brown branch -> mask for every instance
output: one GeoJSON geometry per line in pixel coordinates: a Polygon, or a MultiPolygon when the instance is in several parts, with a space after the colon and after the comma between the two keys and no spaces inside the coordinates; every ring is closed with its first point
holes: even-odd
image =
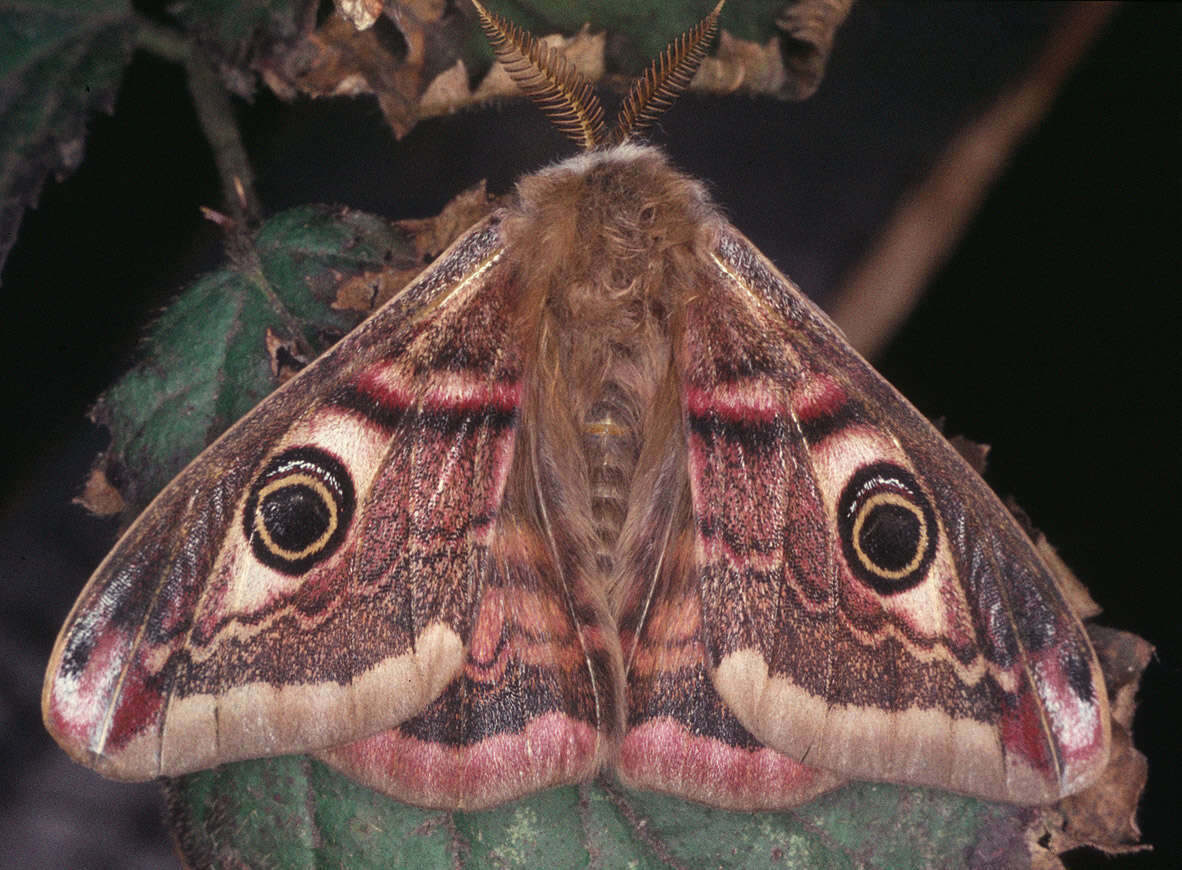
{"type": "Polygon", "coordinates": [[[914,308],[932,276],[945,261],[1019,144],[1044,116],[1064,82],[1100,34],[1117,3],[1078,3],[1067,11],[1032,66],[1018,82],[1004,89],[989,108],[965,127],[951,141],[921,184],[906,194],[876,240],[839,289],[830,312],[855,347],[870,359],[881,351],[914,308]]]}
{"type": "Polygon", "coordinates": [[[261,216],[261,206],[254,188],[254,176],[237,125],[228,93],[215,68],[201,53],[194,51],[186,63],[188,85],[204,133],[211,146],[221,179],[225,205],[236,222],[246,228],[256,225],[261,216]]]}

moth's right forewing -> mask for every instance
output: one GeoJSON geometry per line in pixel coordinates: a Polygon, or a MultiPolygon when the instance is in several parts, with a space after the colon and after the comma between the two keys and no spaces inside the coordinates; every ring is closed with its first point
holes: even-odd
{"type": "Polygon", "coordinates": [[[716,688],[737,717],[763,744],[846,776],[932,786],[1011,803],[1048,803],[1094,782],[1107,762],[1110,724],[1105,687],[1085,630],[1031,542],[986,484],[916,410],[851,349],[834,326],[736,231],[723,230],[714,258],[726,281],[709,305],[691,305],[685,348],[692,479],[705,638],[716,688]]]}

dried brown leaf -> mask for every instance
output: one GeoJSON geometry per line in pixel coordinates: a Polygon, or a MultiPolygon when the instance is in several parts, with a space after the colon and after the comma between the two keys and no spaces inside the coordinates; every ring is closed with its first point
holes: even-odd
{"type": "MultiPolygon", "coordinates": [[[[976,442],[962,435],[953,435],[947,439],[958,453],[979,475],[984,476],[986,468],[988,455],[990,449],[989,445],[976,442]]],[[[943,431],[943,420],[937,422],[937,428],[943,431]]]]}
{"type": "MultiPolygon", "coordinates": [[[[538,41],[560,52],[585,79],[594,82],[604,77],[606,65],[605,60],[606,32],[591,33],[589,27],[585,26],[580,32],[569,38],[556,34],[540,37],[538,41]]],[[[517,98],[522,96],[522,92],[501,63],[496,62],[472,93],[472,102],[479,102],[507,97],[517,98]]]]}
{"type": "Polygon", "coordinates": [[[328,17],[322,25],[284,53],[268,59],[260,69],[266,83],[280,97],[288,100],[299,94],[317,97],[375,94],[388,124],[398,138],[408,133],[420,118],[420,99],[439,74],[454,67],[459,54],[463,30],[456,16],[446,16],[446,5],[436,0],[420,0],[399,4],[385,13],[402,38],[401,42],[383,37],[381,26],[358,30],[355,22],[338,13],[328,17]]]}
{"type": "Polygon", "coordinates": [[[1065,870],[1065,866],[1059,858],[1057,853],[1053,851],[1041,842],[1045,835],[1032,827],[1026,830],[1026,841],[1029,852],[1029,864],[1030,870],[1065,870]]]}
{"type": "Polygon", "coordinates": [[[803,100],[815,93],[823,77],[837,31],[847,16],[853,4],[853,0],[802,0],[786,5],[777,17],[776,24],[781,32],[777,54],[787,63],[781,96],[791,100],[803,100]]]}
{"type": "Polygon", "coordinates": [[[427,23],[439,22],[447,12],[448,0],[400,0],[393,8],[393,13],[396,18],[409,15],[417,22],[420,27],[427,23]]]}
{"type": "Polygon", "coordinates": [[[1111,855],[1148,850],[1150,845],[1139,843],[1141,834],[1136,821],[1136,810],[1147,779],[1148,765],[1146,757],[1133,746],[1130,734],[1124,728],[1116,727],[1113,731],[1110,761],[1101,779],[1091,787],[1062,801],[1051,812],[1054,825],[1048,825],[1051,831],[1051,848],[1061,852],[1087,845],[1111,855]]]}
{"type": "Polygon", "coordinates": [[[777,94],[787,86],[787,76],[780,50],[779,39],[773,38],[763,45],[737,37],[724,30],[721,34],[716,54],[704,60],[691,86],[691,90],[719,94],[739,92],[751,94],[777,94]]]}
{"type": "Polygon", "coordinates": [[[373,25],[382,12],[383,6],[383,0],[333,0],[339,14],[350,22],[357,30],[365,30],[373,25]]]}
{"type": "Polygon", "coordinates": [[[1102,608],[1092,597],[1086,587],[1061,558],[1042,532],[1038,531],[1032,536],[1036,549],[1044,562],[1052,569],[1060,589],[1076,613],[1083,619],[1093,618],[1102,612],[1102,608]]]}
{"type": "MultiPolygon", "coordinates": [[[[393,66],[397,61],[383,47],[372,32],[359,33],[347,20],[333,14],[288,55],[288,63],[282,68],[274,70],[284,84],[296,92],[315,97],[326,96],[346,96],[374,92],[365,71],[383,64],[393,66]]],[[[280,91],[273,83],[271,88],[280,91]]]]}
{"type": "Polygon", "coordinates": [[[419,117],[432,117],[457,111],[472,102],[472,92],[468,83],[468,71],[462,59],[456,61],[455,65],[436,76],[428,85],[419,100],[419,117]]]}
{"type": "MultiPolygon", "coordinates": [[[[403,137],[418,121],[496,99],[522,97],[521,90],[496,62],[475,88],[469,87],[468,68],[460,59],[470,24],[443,0],[403,0],[397,4],[368,0],[337,0],[337,11],[299,41],[285,43],[282,48],[254,63],[269,88],[281,98],[374,95],[396,137],[403,137]],[[379,17],[374,12],[384,6],[383,14],[402,37],[401,43],[382,37],[379,17]]],[[[784,7],[776,21],[783,34],[760,44],[721,32],[716,54],[704,60],[688,90],[719,94],[738,92],[801,99],[813,91],[821,77],[835,31],[844,17],[845,0],[809,0],[784,7]]],[[[605,82],[624,93],[632,78],[608,72],[606,52],[608,33],[584,28],[569,38],[555,33],[539,40],[556,49],[590,82],[605,82]]]]}
{"type": "Polygon", "coordinates": [[[337,16],[331,16],[307,41],[313,49],[315,61],[304,74],[294,78],[301,91],[314,96],[349,95],[372,93],[377,96],[385,117],[397,136],[405,135],[417,120],[414,108],[420,91],[419,80],[421,57],[416,55],[416,49],[421,50],[421,40],[408,39],[406,58],[396,57],[374,30],[358,31],[348,22],[337,16]]]}
{"type": "Polygon", "coordinates": [[[265,331],[264,339],[272,374],[276,378],[278,383],[284,383],[301,370],[308,362],[297,342],[289,337],[281,336],[269,327],[265,331]]]}
{"type": "Polygon", "coordinates": [[[396,224],[411,234],[416,249],[422,257],[432,259],[436,257],[462,233],[491,211],[493,204],[488,195],[485,180],[481,181],[454,197],[435,217],[423,219],[411,219],[400,221],[396,224]]]}
{"type": "Polygon", "coordinates": [[[1131,633],[1101,626],[1089,625],[1089,635],[1099,658],[1109,692],[1112,712],[1115,721],[1126,729],[1131,729],[1141,677],[1154,654],[1154,647],[1144,639],[1131,633]]]}
{"type": "Polygon", "coordinates": [[[72,501],[95,515],[101,517],[113,516],[122,513],[128,505],[116,486],[112,484],[102,466],[96,465],[90,472],[84,485],[83,491],[72,501]]]}
{"type": "Polygon", "coordinates": [[[799,0],[786,4],[774,22],[781,35],[760,43],[736,37],[724,30],[721,34],[716,54],[705,60],[692,85],[692,89],[715,94],[743,93],[772,96],[792,100],[805,100],[816,91],[823,77],[837,32],[852,6],[852,0],[799,0]]]}
{"type": "Polygon", "coordinates": [[[412,267],[392,266],[388,268],[373,271],[354,276],[342,282],[339,286],[331,307],[338,310],[355,311],[366,313],[372,312],[401,289],[422,270],[422,266],[412,267]]]}
{"type": "Polygon", "coordinates": [[[1130,732],[1141,676],[1153,655],[1153,646],[1134,634],[1089,624],[1089,634],[1100,661],[1110,698],[1112,715],[1112,745],[1109,763],[1100,780],[1080,793],[1070,796],[1046,811],[1047,828],[1050,833],[1050,847],[1060,852],[1081,846],[1089,846],[1110,854],[1139,851],[1151,848],[1139,843],[1140,831],[1136,821],[1136,812],[1148,775],[1147,758],[1134,747],[1130,732]]]}

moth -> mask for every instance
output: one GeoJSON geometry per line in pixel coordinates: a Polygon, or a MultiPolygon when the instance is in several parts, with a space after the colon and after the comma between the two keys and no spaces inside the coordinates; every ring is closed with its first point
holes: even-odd
{"type": "Polygon", "coordinates": [[[739,810],[791,807],[849,778],[914,783],[1022,805],[1050,802],[1087,786],[1107,764],[1109,708],[1096,656],[1052,572],[1000,501],[933,427],[847,344],[838,329],[715,208],[702,186],[636,137],[685,88],[714,35],[722,3],[666,49],[633,88],[609,134],[595,92],[558,53],[474,3],[502,63],[586,151],[519,180],[512,203],[473,227],[387,305],[248,414],[188,466],[139,517],[92,576],[58,637],[42,695],[45,725],[71,757],[110,777],[133,780],[182,774],[240,759],[309,752],[368,786],[416,806],[477,809],[610,770],[625,784],[739,810]]]}

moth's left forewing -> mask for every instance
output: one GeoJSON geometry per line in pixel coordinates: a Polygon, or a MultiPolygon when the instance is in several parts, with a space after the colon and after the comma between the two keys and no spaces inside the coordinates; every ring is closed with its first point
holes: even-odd
{"type": "Polygon", "coordinates": [[[1091,783],[1106,763],[1110,727],[1105,688],[1085,631],[1031,543],[992,492],[919,413],[849,347],[835,327],[733,228],[724,226],[713,254],[718,282],[702,303],[690,302],[683,359],[704,627],[716,687],[741,722],[761,741],[798,759],[854,777],[918,783],[1015,803],[1049,802],[1091,783]]]}
{"type": "Polygon", "coordinates": [[[507,356],[475,359],[461,339],[475,335],[499,349],[509,344],[496,315],[506,287],[487,278],[502,250],[494,219],[477,225],[429,270],[370,319],[243,418],[181,473],[138,518],[92,577],[61,632],[47,674],[42,707],[48,729],[74,758],[116,778],[139,779],[182,773],[235,759],[312,750],[360,737],[412,716],[439,694],[462,664],[471,613],[480,592],[476,556],[487,547],[488,516],[495,512],[512,448],[515,374],[521,364],[507,356]]]}

